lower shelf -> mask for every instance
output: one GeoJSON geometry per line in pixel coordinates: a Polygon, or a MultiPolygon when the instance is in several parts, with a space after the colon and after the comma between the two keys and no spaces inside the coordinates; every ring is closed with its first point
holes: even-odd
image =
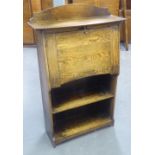
{"type": "Polygon", "coordinates": [[[82,96],[78,96],[75,98],[71,100],[65,102],[61,104],[59,104],[56,106],[54,106],[53,110],[53,114],[54,114],[68,110],[84,106],[91,104],[93,104],[95,102],[101,101],[106,99],[113,98],[114,96],[114,95],[108,92],[104,93],[100,92],[101,93],[91,93],[86,95],[86,94],[82,96]]]}
{"type": "Polygon", "coordinates": [[[113,124],[113,120],[109,117],[102,116],[100,115],[101,116],[96,116],[94,117],[93,115],[92,119],[90,116],[89,118],[85,117],[85,118],[81,120],[82,119],[77,120],[74,122],[65,124],[65,126],[63,126],[63,128],[55,133],[55,144],[58,144],[64,141],[80,135],[93,131],[100,128],[108,126],[113,124]]]}

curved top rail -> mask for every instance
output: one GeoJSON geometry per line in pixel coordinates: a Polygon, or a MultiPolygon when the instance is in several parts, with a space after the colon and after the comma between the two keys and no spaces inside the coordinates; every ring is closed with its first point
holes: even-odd
{"type": "Polygon", "coordinates": [[[85,23],[86,26],[87,24],[91,25],[89,20],[95,20],[99,18],[102,18],[102,22],[103,22],[103,18],[111,18],[110,14],[107,8],[101,8],[94,6],[86,4],[67,4],[69,5],[65,5],[57,7],[47,9],[38,13],[34,14],[34,16],[30,19],[29,24],[32,28],[37,29],[59,28],[66,27],[70,27],[79,26],[80,22],[81,22],[82,25],[85,23]],[[82,22],[85,22],[83,24],[82,23],[82,22]]]}

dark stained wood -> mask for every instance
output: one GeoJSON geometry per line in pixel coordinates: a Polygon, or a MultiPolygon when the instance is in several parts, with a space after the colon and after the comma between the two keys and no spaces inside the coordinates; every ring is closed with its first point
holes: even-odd
{"type": "Polygon", "coordinates": [[[39,63],[41,84],[46,130],[51,142],[55,145],[70,139],[107,126],[113,125],[114,121],[114,111],[117,77],[119,73],[119,59],[120,23],[125,19],[115,16],[111,16],[106,8],[99,8],[91,5],[81,4],[71,4],[59,7],[51,8],[34,15],[30,20],[29,24],[35,29],[37,36],[38,55],[39,63]]]}
{"type": "MultiPolygon", "coordinates": [[[[127,22],[126,20],[127,24],[128,34],[128,40],[130,44],[131,42],[131,10],[127,10],[126,13],[126,18],[127,22]]],[[[125,26],[123,21],[123,24],[121,26],[121,41],[124,41],[125,39],[125,33],[124,35],[125,31],[124,30],[125,26]]],[[[121,9],[120,12],[121,17],[123,13],[121,9]]]]}
{"type": "MultiPolygon", "coordinates": [[[[128,38],[128,29],[127,20],[125,20],[124,23],[124,29],[123,27],[124,33],[124,37],[126,50],[128,50],[128,41],[129,43],[128,38]]],[[[126,0],[122,0],[122,4],[123,8],[122,6],[123,13],[123,17],[127,18],[127,5],[126,0]]]]}
{"type": "Polygon", "coordinates": [[[38,60],[39,64],[40,80],[42,96],[42,101],[43,105],[44,115],[46,131],[51,139],[53,136],[53,125],[52,112],[52,105],[50,97],[50,90],[51,86],[49,78],[49,70],[47,62],[47,57],[45,49],[45,39],[43,35],[42,31],[37,31],[37,48],[38,60]]]}
{"type": "Polygon", "coordinates": [[[127,10],[131,10],[131,0],[127,0],[127,10]]]}
{"type": "Polygon", "coordinates": [[[91,117],[80,119],[75,122],[72,123],[70,122],[67,124],[62,128],[60,129],[63,129],[59,131],[55,134],[56,140],[57,138],[56,144],[58,144],[70,139],[81,135],[82,134],[88,133],[97,129],[105,127],[110,126],[113,124],[113,120],[109,117],[104,117],[94,116],[92,117],[91,117]]]}
{"type": "Polygon", "coordinates": [[[31,17],[32,17],[34,13],[39,12],[43,9],[45,9],[49,7],[53,6],[53,0],[24,0],[23,3],[23,18],[24,16],[23,21],[23,44],[26,45],[31,45],[36,43],[35,38],[35,34],[32,29],[27,23],[31,17]]]}
{"type": "Polygon", "coordinates": [[[29,0],[24,0],[23,3],[23,38],[24,44],[33,44],[34,42],[33,30],[31,28],[27,23],[29,19],[32,15],[32,10],[31,5],[29,0]]]}

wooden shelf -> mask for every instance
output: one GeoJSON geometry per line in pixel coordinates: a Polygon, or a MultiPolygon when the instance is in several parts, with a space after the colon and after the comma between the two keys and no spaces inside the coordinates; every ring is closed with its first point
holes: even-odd
{"type": "Polygon", "coordinates": [[[114,124],[110,114],[111,104],[112,99],[107,99],[102,101],[97,102],[94,104],[90,104],[86,106],[75,109],[70,110],[54,115],[54,126],[55,136],[54,134],[55,139],[55,143],[60,143],[68,139],[70,139],[74,137],[97,129],[103,127],[114,124]]]}
{"type": "Polygon", "coordinates": [[[119,73],[119,49],[120,27],[120,23],[125,19],[110,14],[107,8],[102,8],[90,5],[82,4],[72,4],[48,9],[34,15],[34,17],[30,19],[29,24],[37,33],[38,56],[43,104],[44,113],[45,119],[46,131],[50,139],[54,146],[64,141],[100,128],[112,125],[114,120],[114,111],[117,77],[119,73]],[[71,47],[70,42],[74,42],[71,47]],[[102,44],[98,44],[99,41],[102,44]]]}
{"type": "Polygon", "coordinates": [[[110,93],[106,92],[106,93],[101,92],[99,93],[95,93],[93,94],[91,93],[84,96],[78,96],[75,98],[71,100],[67,101],[66,101],[63,103],[56,105],[55,106],[53,109],[53,114],[59,113],[67,110],[73,109],[87,105],[91,104],[95,104],[93,103],[100,101],[114,97],[114,95],[110,93]]]}
{"type": "Polygon", "coordinates": [[[59,131],[55,133],[55,143],[57,144],[69,139],[74,138],[72,137],[78,136],[84,134],[88,132],[90,132],[103,127],[108,126],[113,124],[113,120],[109,117],[102,116],[100,115],[101,116],[89,117],[91,118],[86,117],[83,119],[79,119],[78,121],[78,119],[74,122],[70,121],[67,123],[65,123],[64,127],[62,127],[59,131]]]}

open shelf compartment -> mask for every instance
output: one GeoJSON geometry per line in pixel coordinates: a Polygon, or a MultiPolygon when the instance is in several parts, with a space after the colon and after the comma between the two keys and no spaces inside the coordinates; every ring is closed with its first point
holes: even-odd
{"type": "Polygon", "coordinates": [[[71,82],[64,85],[59,88],[53,89],[51,93],[52,94],[52,98],[53,110],[52,109],[53,114],[59,113],[65,111],[77,108],[91,104],[93,104],[93,103],[107,99],[113,98],[114,96],[110,91],[110,75],[102,75],[98,76],[90,77],[71,82]]]}
{"type": "Polygon", "coordinates": [[[54,133],[55,143],[60,143],[64,141],[91,131],[107,126],[112,125],[113,123],[110,112],[111,106],[111,99],[106,99],[108,100],[101,101],[94,104],[91,104],[87,106],[74,109],[70,110],[60,113],[54,115],[54,133]]]}

